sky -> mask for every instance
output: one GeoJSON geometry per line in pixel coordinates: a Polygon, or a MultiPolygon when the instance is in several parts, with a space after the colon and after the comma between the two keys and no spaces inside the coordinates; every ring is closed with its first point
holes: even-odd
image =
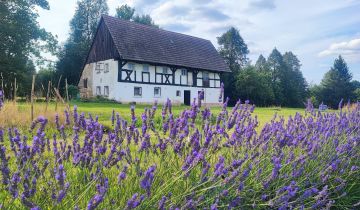
{"type": "MultiPolygon", "coordinates": [[[[237,28],[248,46],[250,52],[249,56],[251,61],[255,63],[259,55],[263,54],[266,58],[275,47],[282,53],[290,51],[297,55],[302,65],[301,69],[304,76],[310,84],[319,84],[325,72],[329,70],[333,64],[335,58],[340,54],[344,57],[353,75],[353,79],[360,80],[360,0],[235,0],[112,0],[108,0],[109,15],[115,15],[115,9],[124,4],[135,7],[137,14],[150,14],[156,23],[163,29],[200,37],[210,40],[216,48],[218,47],[216,38],[226,31],[229,27],[233,26],[237,28]]],[[[49,11],[39,10],[39,24],[47,30],[57,36],[60,43],[66,42],[69,32],[69,23],[76,9],[76,0],[48,0],[50,7],[49,11]]]]}

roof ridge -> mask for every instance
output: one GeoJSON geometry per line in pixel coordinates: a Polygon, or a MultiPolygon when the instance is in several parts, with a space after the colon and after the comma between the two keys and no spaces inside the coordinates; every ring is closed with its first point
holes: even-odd
{"type": "Polygon", "coordinates": [[[207,41],[211,43],[211,41],[207,39],[191,35],[178,32],[168,30],[151,26],[143,24],[128,20],[124,20],[116,17],[104,14],[103,13],[102,17],[105,17],[113,19],[117,21],[127,22],[128,23],[136,25],[141,27],[153,29],[162,31],[170,33],[178,34],[184,36],[186,36],[202,40],[207,41]]]}

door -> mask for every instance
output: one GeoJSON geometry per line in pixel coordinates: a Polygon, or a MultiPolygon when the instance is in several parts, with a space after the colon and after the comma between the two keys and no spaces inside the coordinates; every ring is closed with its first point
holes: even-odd
{"type": "Polygon", "coordinates": [[[184,95],[183,93],[184,97],[184,104],[189,106],[190,104],[190,90],[184,90],[184,95]]]}

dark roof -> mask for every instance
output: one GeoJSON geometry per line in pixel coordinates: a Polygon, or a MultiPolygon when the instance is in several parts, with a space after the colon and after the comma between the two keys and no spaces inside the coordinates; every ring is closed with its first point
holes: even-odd
{"type": "Polygon", "coordinates": [[[125,60],[130,60],[143,62],[147,62],[184,67],[216,71],[230,71],[223,59],[218,53],[210,41],[204,39],[165,30],[154,27],[123,20],[114,17],[103,15],[102,17],[112,37],[119,54],[125,60]]]}

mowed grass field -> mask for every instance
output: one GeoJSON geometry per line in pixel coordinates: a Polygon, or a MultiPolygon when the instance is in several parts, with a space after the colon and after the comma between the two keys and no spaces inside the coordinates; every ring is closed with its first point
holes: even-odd
{"type": "MultiPolygon", "coordinates": [[[[76,104],[78,108],[78,112],[87,114],[91,113],[93,117],[99,116],[98,117],[100,123],[110,126],[111,121],[110,120],[113,110],[120,115],[121,118],[130,121],[130,104],[122,104],[110,102],[89,102],[73,101],[69,103],[71,112],[76,104]]],[[[5,108],[1,111],[3,112],[2,117],[0,120],[0,125],[18,126],[27,125],[31,122],[31,103],[19,103],[7,102],[5,108]]],[[[260,128],[274,117],[274,113],[287,119],[290,116],[294,116],[298,111],[301,115],[305,113],[305,109],[301,108],[270,107],[269,107],[256,107],[252,115],[257,116],[259,123],[259,128],[260,128]]],[[[46,103],[42,102],[34,103],[34,118],[41,115],[49,119],[50,123],[52,122],[57,112],[60,116],[60,120],[64,118],[64,110],[68,108],[66,105],[58,103],[56,110],[55,107],[55,103],[50,103],[46,111],[46,103]]],[[[135,109],[136,115],[140,121],[143,112],[145,108],[152,108],[153,105],[149,104],[136,104],[135,109]]],[[[173,105],[172,110],[175,117],[176,117],[183,111],[190,108],[190,106],[180,105],[173,105]]],[[[211,113],[216,117],[221,110],[220,106],[210,107],[211,113]]],[[[156,117],[161,118],[161,111],[163,104],[158,104],[157,108],[156,117]]],[[[233,107],[228,107],[229,112],[233,107]]]]}

